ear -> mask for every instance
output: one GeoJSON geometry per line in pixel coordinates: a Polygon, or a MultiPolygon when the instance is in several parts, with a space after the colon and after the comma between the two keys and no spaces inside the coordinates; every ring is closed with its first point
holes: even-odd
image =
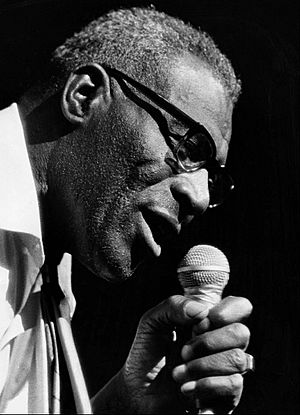
{"type": "Polygon", "coordinates": [[[96,105],[105,111],[109,105],[111,100],[110,79],[107,73],[103,67],[95,63],[90,63],[79,68],[70,75],[65,85],[61,100],[61,106],[63,114],[68,121],[74,124],[81,124],[90,118],[91,115],[95,106],[96,105]]]}

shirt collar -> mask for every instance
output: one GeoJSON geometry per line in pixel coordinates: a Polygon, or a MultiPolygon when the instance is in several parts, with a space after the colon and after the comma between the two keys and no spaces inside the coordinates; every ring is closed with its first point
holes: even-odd
{"type": "Polygon", "coordinates": [[[41,240],[41,230],[39,208],[35,185],[25,142],[25,138],[21,121],[17,106],[15,103],[0,112],[0,195],[1,199],[0,208],[0,228],[11,231],[31,234],[41,240]]]}

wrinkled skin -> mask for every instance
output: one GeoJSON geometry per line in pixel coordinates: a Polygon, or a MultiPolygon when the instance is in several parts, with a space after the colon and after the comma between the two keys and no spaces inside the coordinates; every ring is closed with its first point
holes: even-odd
{"type": "Polygon", "coordinates": [[[248,300],[237,297],[228,297],[208,312],[207,308],[201,304],[187,299],[181,296],[174,296],[147,312],[141,319],[133,345],[125,365],[106,388],[98,393],[92,402],[96,413],[138,413],[142,414],[175,413],[183,413],[186,408],[194,409],[196,397],[199,401],[200,408],[213,410],[213,413],[228,413],[236,407],[241,397],[243,386],[243,373],[248,369],[248,358],[245,352],[249,341],[249,330],[240,321],[249,316],[252,308],[248,300]],[[166,363],[172,354],[172,348],[176,347],[172,340],[172,332],[176,326],[178,331],[184,327],[192,327],[197,328],[197,335],[179,347],[182,362],[173,369],[173,362],[166,363]],[[113,394],[115,399],[111,400],[113,394]]]}
{"type": "MultiPolygon", "coordinates": [[[[92,71],[71,76],[65,88],[62,110],[67,122],[74,123],[74,128],[50,148],[46,174],[40,176],[47,177],[46,194],[51,220],[48,226],[61,249],[71,253],[96,275],[109,281],[120,281],[131,277],[140,263],[159,257],[165,245],[180,237],[181,231],[196,216],[204,213],[209,203],[208,176],[205,168],[192,173],[176,174],[165,160],[173,155],[156,122],[149,113],[125,96],[117,82],[109,77],[104,70],[96,65],[92,71]],[[161,236],[159,229],[165,230],[161,236]]],[[[95,413],[181,413],[198,398],[202,405],[223,413],[232,410],[239,402],[243,386],[242,374],[246,368],[247,358],[245,351],[249,341],[249,332],[241,321],[251,313],[251,306],[247,299],[227,298],[209,312],[200,304],[192,302],[194,309],[189,311],[190,300],[177,295],[158,305],[142,317],[130,353],[124,366],[112,380],[93,400],[95,413]],[[190,342],[181,333],[192,328],[198,333],[190,342]],[[175,326],[178,330],[179,345],[170,341],[175,326]]],[[[219,81],[193,56],[186,55],[174,62],[170,74],[170,89],[169,100],[207,128],[216,143],[218,160],[225,164],[231,132],[232,105],[219,81]]],[[[163,113],[173,131],[183,135],[187,127],[178,125],[171,117],[163,113]]],[[[38,159],[42,151],[37,151],[34,160],[38,159]]]]}
{"type": "MultiPolygon", "coordinates": [[[[166,162],[167,157],[174,157],[163,136],[157,123],[149,113],[125,96],[117,82],[109,79],[115,86],[116,91],[113,96],[96,99],[91,107],[89,118],[84,120],[73,134],[62,138],[51,154],[48,167],[48,193],[54,216],[61,223],[53,225],[55,228],[64,229],[67,249],[94,273],[109,280],[116,280],[130,278],[139,263],[159,256],[166,240],[157,233],[161,228],[171,241],[192,218],[205,212],[209,202],[207,171],[202,169],[193,173],[176,174],[166,162]]],[[[222,85],[212,77],[209,71],[201,67],[198,60],[189,56],[175,63],[171,73],[170,101],[206,127],[214,138],[217,148],[217,157],[223,164],[226,160],[231,129],[232,104],[226,98],[222,85]]],[[[173,131],[183,135],[188,127],[177,125],[175,119],[163,113],[173,131]]]]}

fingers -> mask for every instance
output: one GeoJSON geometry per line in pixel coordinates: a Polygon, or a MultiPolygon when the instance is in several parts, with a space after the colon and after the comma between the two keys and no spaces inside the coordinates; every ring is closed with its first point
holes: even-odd
{"type": "Polygon", "coordinates": [[[241,374],[247,371],[249,363],[248,355],[242,349],[236,348],[219,353],[217,353],[187,362],[174,368],[173,375],[174,380],[179,383],[183,383],[210,376],[220,376],[231,375],[237,373],[241,374]]]}
{"type": "Polygon", "coordinates": [[[188,397],[192,397],[197,400],[201,409],[206,408],[210,408],[214,409],[214,413],[227,413],[231,409],[237,406],[240,400],[243,388],[243,377],[237,373],[229,376],[222,376],[205,378],[195,381],[191,381],[182,385],[181,388],[181,392],[188,397]],[[220,412],[218,410],[220,408],[220,412]]]}
{"type": "Polygon", "coordinates": [[[249,343],[250,335],[249,329],[241,323],[233,323],[224,327],[201,334],[194,337],[185,345],[183,346],[181,355],[184,361],[187,361],[202,356],[218,352],[235,348],[246,349],[249,343]]]}
{"type": "Polygon", "coordinates": [[[228,296],[215,306],[210,309],[208,317],[207,317],[202,320],[195,326],[193,330],[194,334],[200,334],[213,328],[221,327],[230,324],[234,322],[240,322],[248,318],[252,311],[252,305],[248,299],[241,297],[228,296]]]}
{"type": "Polygon", "coordinates": [[[209,311],[209,315],[193,326],[194,337],[183,346],[181,355],[184,363],[174,368],[172,374],[174,379],[180,386],[182,393],[200,401],[201,408],[213,408],[218,414],[218,407],[222,414],[235,407],[240,399],[243,387],[243,374],[249,370],[253,370],[253,358],[245,352],[249,343],[250,335],[249,329],[241,322],[251,314],[252,306],[247,299],[239,297],[227,297],[209,311]]]}
{"type": "Polygon", "coordinates": [[[218,327],[226,325],[238,321],[242,321],[246,318],[248,318],[252,311],[252,305],[248,299],[242,297],[238,297],[228,296],[210,310],[209,318],[212,323],[214,327],[218,327]]]}
{"type": "Polygon", "coordinates": [[[148,321],[154,328],[163,328],[171,326],[193,324],[196,334],[212,328],[221,327],[235,322],[242,321],[250,315],[252,310],[252,305],[246,298],[229,296],[224,299],[218,304],[208,311],[207,306],[199,302],[192,300],[180,295],[175,295],[162,302],[157,306],[148,311],[143,317],[144,322],[148,321]]]}
{"type": "Polygon", "coordinates": [[[140,323],[141,326],[146,325],[152,330],[164,331],[165,329],[172,328],[178,325],[184,326],[187,325],[193,325],[208,316],[208,311],[207,306],[199,302],[192,300],[180,295],[175,295],[162,302],[157,306],[145,313],[140,323]]]}

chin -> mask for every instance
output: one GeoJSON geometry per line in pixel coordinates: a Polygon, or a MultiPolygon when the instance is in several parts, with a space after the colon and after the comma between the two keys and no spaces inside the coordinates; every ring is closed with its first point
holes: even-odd
{"type": "Polygon", "coordinates": [[[111,283],[120,283],[134,278],[145,264],[149,266],[154,258],[153,254],[145,245],[142,241],[136,238],[127,236],[127,238],[115,236],[113,240],[111,235],[108,237],[102,233],[101,241],[98,240],[94,241],[93,248],[81,250],[81,262],[94,274],[99,278],[111,283]]]}
{"type": "MultiPolygon", "coordinates": [[[[99,278],[103,279],[108,282],[113,283],[121,283],[128,280],[132,279],[141,267],[145,260],[141,260],[136,265],[132,265],[130,261],[103,261],[99,255],[95,255],[94,260],[90,261],[87,267],[94,274],[99,278]]],[[[121,257],[120,260],[125,259],[121,257]]]]}

